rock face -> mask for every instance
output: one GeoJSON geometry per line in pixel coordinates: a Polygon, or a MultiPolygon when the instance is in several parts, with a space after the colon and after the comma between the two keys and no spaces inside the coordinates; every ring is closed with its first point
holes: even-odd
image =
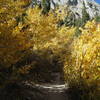
{"type": "Polygon", "coordinates": [[[98,4],[93,0],[62,0],[58,1],[60,0],[55,0],[55,3],[59,3],[61,5],[67,6],[65,5],[69,6],[70,9],[73,13],[78,15],[78,13],[81,18],[82,14],[82,10],[85,5],[85,7],[87,12],[90,16],[90,18],[92,18],[97,15],[100,15],[100,5],[98,4]]]}
{"type": "MultiPolygon", "coordinates": [[[[52,0],[50,1],[51,5],[51,9],[52,7],[53,9],[58,5],[65,7],[69,7],[70,10],[76,15],[78,16],[76,17],[82,17],[82,10],[85,5],[85,7],[87,12],[90,16],[90,18],[92,18],[97,15],[100,15],[100,5],[93,0],[52,0]]],[[[41,2],[41,0],[36,0],[39,1],[41,2]]]]}

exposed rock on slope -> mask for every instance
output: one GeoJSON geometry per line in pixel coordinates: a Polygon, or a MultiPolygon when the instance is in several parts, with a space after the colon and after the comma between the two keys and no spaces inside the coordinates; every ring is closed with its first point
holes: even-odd
{"type": "MultiPolygon", "coordinates": [[[[87,12],[90,16],[90,18],[92,18],[97,15],[100,15],[100,5],[93,0],[50,0],[51,8],[53,8],[53,10],[56,6],[60,5],[58,6],[69,7],[70,10],[78,17],[82,17],[82,10],[85,5],[85,7],[87,12]]],[[[39,2],[41,2],[41,0],[37,0],[39,2]]],[[[33,2],[36,1],[36,0],[32,0],[33,2]]]]}
{"type": "MultiPolygon", "coordinates": [[[[86,9],[86,10],[88,14],[89,14],[91,18],[97,15],[100,15],[100,5],[98,4],[93,0],[59,0],[61,1],[57,0],[54,0],[55,4],[59,3],[58,4],[60,5],[69,6],[70,10],[71,8],[71,11],[75,13],[75,15],[79,15],[81,18],[82,14],[82,10],[85,5],[86,9]]],[[[53,5],[53,3],[51,7],[55,7],[53,5]]]]}

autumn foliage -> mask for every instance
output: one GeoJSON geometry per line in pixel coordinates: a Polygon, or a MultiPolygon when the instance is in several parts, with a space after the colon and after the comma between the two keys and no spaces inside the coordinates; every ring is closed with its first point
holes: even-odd
{"type": "Polygon", "coordinates": [[[98,97],[100,90],[100,59],[100,24],[96,23],[94,20],[92,21],[87,22],[85,26],[83,27],[85,28],[80,28],[81,32],[82,30],[82,35],[80,35],[77,39],[76,37],[71,45],[71,55],[69,55],[68,57],[66,56],[65,66],[64,64],[65,79],[66,81],[71,83],[71,84],[75,83],[81,85],[79,84],[83,84],[83,90],[85,90],[84,94],[89,96],[86,97],[90,97],[87,99],[94,99],[92,100],[98,99],[96,100],[100,99],[98,97]],[[90,92],[88,93],[86,92],[87,88],[89,90],[90,88],[90,92]],[[84,86],[85,83],[85,88],[84,86]]]}
{"type": "MultiPolygon", "coordinates": [[[[79,29],[81,33],[77,38],[75,34],[77,28],[73,26],[67,27],[64,25],[58,27],[58,24],[59,20],[63,19],[62,17],[64,13],[59,14],[59,9],[56,9],[56,11],[51,10],[46,14],[42,14],[42,9],[37,6],[34,8],[25,8],[25,5],[29,3],[22,0],[15,0],[17,1],[9,0],[1,0],[0,3],[0,87],[5,87],[8,83],[15,82],[30,80],[30,79],[34,82],[38,82],[37,78],[39,76],[34,74],[34,69],[38,67],[41,69],[45,70],[45,68],[49,70],[50,70],[51,66],[56,66],[57,68],[60,64],[60,66],[63,70],[64,78],[66,83],[67,82],[72,84],[74,83],[78,85],[82,83],[82,82],[86,84],[86,86],[90,87],[96,84],[97,90],[95,91],[99,91],[100,83],[100,23],[95,22],[94,20],[90,21],[87,22],[84,27],[80,27],[79,29]],[[54,65],[54,61],[55,59],[57,64],[54,65]],[[33,79],[30,78],[32,77],[33,79]]],[[[45,77],[45,72],[43,76],[45,77]]],[[[41,78],[41,73],[39,77],[41,78]]]]}

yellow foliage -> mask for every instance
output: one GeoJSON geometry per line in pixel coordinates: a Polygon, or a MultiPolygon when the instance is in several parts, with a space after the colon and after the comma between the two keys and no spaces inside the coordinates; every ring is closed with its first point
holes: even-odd
{"type": "Polygon", "coordinates": [[[71,55],[69,59],[66,56],[66,60],[64,68],[65,74],[65,75],[66,81],[68,77],[73,80],[76,79],[74,80],[79,80],[79,81],[83,79],[88,85],[92,85],[92,83],[95,83],[99,85],[100,83],[100,24],[95,23],[97,22],[91,21],[89,22],[87,22],[85,26],[82,30],[82,35],[74,40],[72,44],[72,51],[71,55]],[[68,76],[69,75],[71,76],[68,76]]]}
{"type": "MultiPolygon", "coordinates": [[[[50,49],[54,54],[58,54],[61,58],[61,59],[65,56],[69,56],[65,58],[68,60],[65,63],[64,72],[65,70],[65,75],[71,72],[67,69],[69,68],[73,72],[75,72],[78,76],[86,79],[90,82],[94,79],[100,77],[96,74],[98,74],[100,70],[97,66],[100,66],[99,58],[100,52],[100,24],[97,24],[94,20],[92,21],[88,21],[84,27],[79,29],[83,32],[81,36],[77,38],[73,38],[75,31],[76,27],[67,27],[63,26],[59,28],[57,27],[57,23],[60,17],[62,19],[64,18],[61,16],[65,14],[62,11],[59,16],[59,10],[55,11],[55,13],[54,14],[51,10],[47,15],[43,15],[42,16],[41,11],[42,10],[37,7],[33,9],[30,8],[25,12],[25,10],[20,7],[26,3],[24,2],[19,2],[18,0],[14,2],[12,1],[6,0],[6,2],[2,1],[1,0],[0,7],[0,18],[1,16],[0,22],[1,20],[0,27],[0,60],[1,64],[7,67],[8,67],[17,62],[29,52],[32,51],[44,50],[50,49]],[[17,22],[16,17],[17,17],[21,16],[21,18],[23,17],[22,14],[25,13],[28,15],[23,18],[24,20],[24,24],[22,21],[17,22]],[[66,49],[68,45],[73,44],[70,46],[72,50],[66,49]],[[71,51],[71,55],[67,54],[67,50],[71,51]],[[65,55],[61,52],[66,51],[65,55]],[[77,74],[78,70],[81,73],[77,74]],[[23,53],[24,50],[27,53],[23,53]],[[93,75],[94,70],[95,68],[95,72],[93,75]],[[74,40],[74,41],[71,40],[75,39],[74,40]],[[6,13],[6,18],[5,16],[6,13]]],[[[66,14],[67,16],[67,11],[66,14]]]]}
{"type": "Polygon", "coordinates": [[[49,15],[41,15],[41,10],[37,7],[33,9],[29,9],[27,12],[28,17],[26,18],[28,18],[28,22],[26,22],[30,24],[30,29],[29,27],[28,32],[31,32],[32,36],[31,35],[31,40],[35,41],[34,42],[33,50],[36,49],[34,50],[50,49],[54,52],[58,50],[59,52],[59,49],[63,49],[65,44],[68,44],[66,43],[70,40],[71,36],[72,38],[75,30],[75,28],[74,27],[70,28],[64,26],[60,28],[57,27],[58,18],[57,17],[51,10],[48,14],[49,15]]]}
{"type": "Polygon", "coordinates": [[[56,24],[57,20],[56,22],[56,18],[53,14],[49,13],[48,17],[47,15],[41,15],[41,10],[37,7],[33,9],[29,9],[27,12],[28,16],[27,19],[28,17],[28,23],[30,24],[30,28],[27,30],[32,33],[30,34],[32,35],[31,38],[32,41],[33,39],[34,43],[33,50],[34,48],[34,47],[38,49],[41,48],[43,48],[43,45],[46,45],[44,44],[51,40],[51,38],[55,37],[57,33],[57,29],[56,24]]]}
{"type": "Polygon", "coordinates": [[[49,66],[51,67],[49,64],[53,65],[53,60],[57,60],[58,65],[56,67],[60,66],[60,62],[61,64],[62,62],[61,67],[65,67],[63,69],[64,73],[65,81],[71,83],[69,82],[73,82],[80,83],[83,79],[86,84],[91,85],[95,83],[95,84],[100,86],[100,23],[96,23],[93,19],[93,21],[88,21],[84,27],[79,29],[83,32],[82,33],[79,37],[75,37],[74,38],[75,34],[76,27],[64,27],[66,26],[58,27],[57,26],[59,20],[63,20],[67,14],[67,7],[63,9],[63,6],[62,8],[55,11],[50,10],[49,14],[44,15],[41,13],[41,9],[37,7],[33,8],[30,8],[26,10],[23,6],[27,5],[30,1],[16,0],[0,0],[0,76],[0,83],[1,81],[4,85],[11,81],[18,80],[18,77],[20,81],[20,75],[30,74],[30,70],[37,66],[41,67],[42,70],[43,66],[45,68],[49,66]],[[17,62],[23,61],[24,57],[26,57],[32,53],[33,53],[35,54],[34,59],[30,59],[33,61],[31,63],[29,57],[28,59],[30,64],[26,63],[22,66],[20,65],[16,67],[17,62]],[[4,71],[6,68],[6,70],[10,69],[11,67],[11,70],[6,76],[4,71]],[[1,78],[1,76],[5,77],[9,77],[8,76],[9,73],[10,79],[6,80],[8,78],[1,78]],[[62,10],[62,12],[59,11],[62,10]],[[35,58],[36,55],[36,60],[35,58]]]}
{"type": "MultiPolygon", "coordinates": [[[[20,7],[23,5],[23,2],[15,1],[10,1],[6,0],[5,3],[3,0],[2,2],[2,6],[0,11],[1,11],[0,15],[1,19],[0,20],[2,23],[0,23],[0,64],[4,66],[6,68],[12,67],[12,65],[14,65],[18,62],[23,59],[23,57],[27,55],[31,52],[36,52],[40,53],[39,50],[44,52],[46,50],[50,50],[52,51],[54,55],[60,55],[60,51],[61,53],[62,51],[67,43],[68,43],[73,36],[75,29],[73,26],[72,28],[64,27],[58,28],[57,25],[58,20],[56,15],[51,11],[47,14],[49,15],[42,15],[41,13],[41,9],[40,9],[37,7],[36,7],[32,9],[30,8],[26,11],[20,7]],[[23,13],[27,14],[23,17],[23,13]],[[17,18],[21,18],[20,19],[18,22],[17,18]],[[5,13],[7,13],[6,16],[5,18],[5,13]],[[5,8],[6,7],[7,5],[7,8],[5,8]],[[3,9],[5,10],[4,12],[3,9]],[[4,8],[2,7],[4,6],[4,8]],[[16,15],[15,13],[16,11],[16,15]],[[23,21],[24,19],[24,23],[23,21]]],[[[23,68],[19,68],[17,72],[20,73],[25,73],[26,69],[27,70],[29,70],[30,66],[28,69],[25,67],[26,68],[24,71],[24,66],[23,68]]],[[[52,55],[42,54],[41,55],[45,56],[42,58],[48,59],[50,58],[48,57],[52,55]]]]}
{"type": "Polygon", "coordinates": [[[16,1],[10,0],[12,1],[7,0],[4,0],[0,1],[0,23],[1,21],[0,26],[0,64],[6,67],[8,67],[17,62],[24,54],[20,53],[24,50],[29,48],[30,46],[29,40],[28,42],[25,35],[24,37],[25,34],[24,34],[20,31],[22,27],[19,26],[21,26],[20,23],[17,27],[17,23],[18,23],[16,19],[16,17],[21,16],[24,11],[25,10],[20,7],[23,5],[23,2],[16,1]],[[20,34],[20,36],[15,36],[15,34],[20,34]],[[20,28],[17,28],[18,27],[20,28]]]}
{"type": "Polygon", "coordinates": [[[56,8],[55,13],[57,15],[57,19],[60,20],[64,20],[65,18],[68,14],[68,8],[65,4],[65,6],[60,5],[62,6],[58,6],[60,7],[56,8]]]}

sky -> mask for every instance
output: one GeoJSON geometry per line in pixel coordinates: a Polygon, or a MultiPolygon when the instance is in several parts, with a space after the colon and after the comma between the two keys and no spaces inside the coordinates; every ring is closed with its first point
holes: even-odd
{"type": "Polygon", "coordinates": [[[95,0],[96,2],[100,4],[100,0],[95,0]]]}

